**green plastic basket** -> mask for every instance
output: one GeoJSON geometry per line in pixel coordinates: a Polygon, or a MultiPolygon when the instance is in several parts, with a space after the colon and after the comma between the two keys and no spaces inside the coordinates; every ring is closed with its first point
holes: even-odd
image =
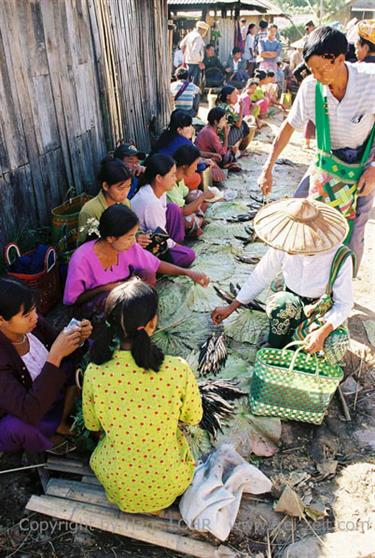
{"type": "Polygon", "coordinates": [[[270,348],[260,349],[257,353],[250,391],[250,404],[251,410],[255,415],[272,416],[316,424],[321,424],[327,409],[336,390],[343,377],[343,370],[337,365],[330,364],[323,359],[303,353],[304,341],[298,341],[289,344],[283,350],[270,348]],[[286,348],[296,344],[301,345],[295,352],[286,348]]]}

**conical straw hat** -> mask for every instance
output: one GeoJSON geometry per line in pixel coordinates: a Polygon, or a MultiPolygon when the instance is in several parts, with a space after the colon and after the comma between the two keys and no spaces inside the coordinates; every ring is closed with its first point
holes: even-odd
{"type": "Polygon", "coordinates": [[[323,203],[312,199],[288,198],[271,203],[263,207],[258,213],[254,221],[255,232],[261,240],[273,247],[291,254],[314,254],[327,251],[342,242],[348,233],[349,227],[346,220],[339,211],[323,203]]]}

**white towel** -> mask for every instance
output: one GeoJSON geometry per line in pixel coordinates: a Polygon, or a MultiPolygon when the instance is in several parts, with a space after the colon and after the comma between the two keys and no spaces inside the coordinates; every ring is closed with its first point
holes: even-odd
{"type": "Polygon", "coordinates": [[[210,454],[205,462],[197,466],[192,483],[180,500],[180,512],[186,524],[193,530],[210,532],[221,541],[225,541],[228,537],[237,517],[243,492],[258,494],[269,492],[272,486],[271,482],[260,470],[246,462],[236,451],[232,445],[224,444],[214,452],[210,454]]]}

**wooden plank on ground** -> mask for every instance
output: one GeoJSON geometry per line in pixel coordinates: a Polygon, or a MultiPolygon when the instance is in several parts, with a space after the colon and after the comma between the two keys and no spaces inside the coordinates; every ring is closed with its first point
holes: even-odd
{"type": "MultiPolygon", "coordinates": [[[[160,530],[156,527],[151,526],[153,517],[145,519],[134,515],[129,516],[120,511],[91,504],[86,504],[49,496],[32,496],[25,509],[35,512],[106,531],[163,547],[178,552],[199,558],[217,558],[219,549],[212,544],[160,530]]],[[[235,558],[239,555],[226,547],[221,546],[220,549],[226,550],[226,558],[235,558]]]]}
{"type": "Polygon", "coordinates": [[[91,484],[78,481],[53,478],[49,480],[47,488],[47,495],[57,497],[98,505],[109,508],[118,509],[115,505],[110,503],[107,499],[103,487],[98,484],[91,484]]]}
{"type": "Polygon", "coordinates": [[[81,475],[86,475],[95,476],[89,466],[85,464],[78,460],[70,459],[55,457],[49,457],[47,461],[46,468],[50,470],[81,475]]]}
{"type": "Polygon", "coordinates": [[[91,475],[83,475],[81,481],[86,484],[97,485],[101,486],[100,482],[99,481],[95,476],[91,475]]]}
{"type": "MultiPolygon", "coordinates": [[[[118,509],[116,505],[110,503],[107,498],[103,487],[95,477],[83,477],[81,481],[53,478],[49,481],[46,493],[49,495],[92,504],[118,509]],[[84,482],[85,478],[90,479],[90,482],[84,482]],[[96,483],[92,482],[92,479],[95,479],[96,483]]],[[[158,513],[158,519],[178,522],[182,521],[181,515],[177,507],[170,507],[158,513]]],[[[146,516],[151,514],[140,514],[146,516]]]]}

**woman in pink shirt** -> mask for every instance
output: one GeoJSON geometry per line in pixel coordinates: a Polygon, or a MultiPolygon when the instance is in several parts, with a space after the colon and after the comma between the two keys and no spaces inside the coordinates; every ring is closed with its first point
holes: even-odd
{"type": "Polygon", "coordinates": [[[207,117],[208,123],[199,133],[195,142],[201,153],[205,151],[205,156],[208,156],[220,164],[225,167],[231,164],[235,159],[235,154],[238,150],[237,146],[228,147],[229,127],[224,109],[216,107],[210,110],[207,117]],[[220,138],[220,132],[223,137],[223,142],[220,138]]]}
{"type": "Polygon", "coordinates": [[[104,211],[100,219],[99,228],[100,239],[86,242],[75,251],[69,263],[68,272],[64,294],[64,305],[76,305],[75,316],[95,317],[100,319],[103,315],[104,303],[110,291],[116,286],[127,280],[133,275],[138,275],[151,284],[156,284],[156,273],[174,276],[184,275],[206,287],[209,281],[206,275],[162,261],[136,243],[136,236],[139,226],[138,218],[134,212],[125,206],[118,204],[110,207],[104,211]]]}

